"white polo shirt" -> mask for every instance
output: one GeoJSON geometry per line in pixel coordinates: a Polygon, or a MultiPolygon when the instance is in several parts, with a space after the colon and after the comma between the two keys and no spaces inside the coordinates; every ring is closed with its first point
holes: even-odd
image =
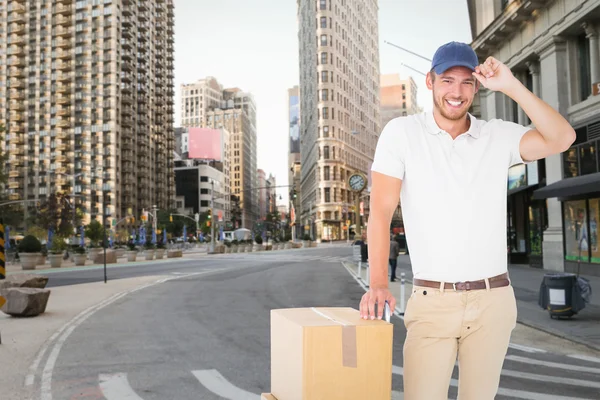
{"type": "Polygon", "coordinates": [[[471,123],[469,130],[454,139],[437,125],[431,112],[393,119],[384,127],[377,144],[372,170],[402,180],[401,203],[407,242],[409,247],[414,277],[427,280],[450,282],[473,281],[502,274],[507,271],[507,183],[509,167],[523,162],[520,155],[519,146],[521,136],[530,129],[514,123],[496,119],[488,122],[469,116],[471,123]]]}

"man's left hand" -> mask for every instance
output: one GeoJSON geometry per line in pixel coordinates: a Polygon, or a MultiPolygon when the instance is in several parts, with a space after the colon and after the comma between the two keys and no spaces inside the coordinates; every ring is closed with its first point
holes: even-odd
{"type": "Polygon", "coordinates": [[[486,88],[490,90],[504,92],[516,83],[516,79],[508,67],[493,57],[488,57],[484,63],[478,66],[473,74],[478,81],[486,88]]]}

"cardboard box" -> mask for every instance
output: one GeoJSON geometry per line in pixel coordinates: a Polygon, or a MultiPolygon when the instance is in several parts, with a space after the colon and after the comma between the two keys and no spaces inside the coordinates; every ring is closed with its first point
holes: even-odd
{"type": "Polygon", "coordinates": [[[382,320],[362,320],[359,311],[351,308],[295,308],[271,310],[271,393],[277,400],[387,400],[391,399],[392,368],[393,325],[382,320]]]}
{"type": "Polygon", "coordinates": [[[265,393],[261,394],[261,400],[277,400],[272,394],[268,393],[265,393]]]}

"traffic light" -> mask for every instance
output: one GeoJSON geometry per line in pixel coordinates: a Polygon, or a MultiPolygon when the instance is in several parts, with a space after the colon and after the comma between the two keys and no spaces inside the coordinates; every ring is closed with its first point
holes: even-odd
{"type": "Polygon", "coordinates": [[[211,219],[212,217],[212,209],[209,208],[208,211],[208,217],[206,218],[211,219]]]}
{"type": "Polygon", "coordinates": [[[293,198],[296,199],[297,197],[297,190],[294,189],[293,192],[293,198]]]}
{"type": "Polygon", "coordinates": [[[171,223],[172,221],[173,223],[173,217],[171,214],[169,219],[171,223]]]}

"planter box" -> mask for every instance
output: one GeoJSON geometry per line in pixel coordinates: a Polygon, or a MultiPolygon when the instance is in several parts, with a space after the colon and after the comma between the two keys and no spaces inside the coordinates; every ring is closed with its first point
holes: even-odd
{"type": "Polygon", "coordinates": [[[145,260],[153,260],[154,256],[154,250],[145,250],[144,255],[145,253],[145,260]]]}
{"type": "Polygon", "coordinates": [[[88,258],[92,261],[94,261],[99,253],[104,251],[103,250],[102,248],[90,248],[88,251],[88,258]]]}
{"type": "Polygon", "coordinates": [[[62,254],[50,254],[49,256],[51,268],[60,268],[62,264],[62,260],[63,256],[62,254]]]}
{"type": "Polygon", "coordinates": [[[41,255],[40,253],[20,253],[19,255],[21,264],[23,270],[35,270],[37,265],[38,265],[38,260],[41,255]]]}
{"type": "Polygon", "coordinates": [[[180,250],[168,250],[167,253],[167,258],[178,258],[182,257],[182,251],[180,250]]]}
{"type": "Polygon", "coordinates": [[[127,261],[130,262],[134,262],[136,261],[137,251],[126,251],[127,261]]]}
{"type": "Polygon", "coordinates": [[[155,252],[155,258],[158,259],[163,259],[164,257],[165,249],[157,249],[155,252]]]}
{"type": "Polygon", "coordinates": [[[86,254],[75,254],[73,257],[75,265],[78,266],[84,266],[86,262],[87,258],[86,254]]]}
{"type": "MultiPolygon", "coordinates": [[[[109,264],[117,263],[117,256],[115,251],[107,249],[106,252],[106,263],[109,264]]],[[[94,264],[103,264],[104,262],[104,250],[100,249],[101,251],[97,254],[93,260],[94,264]]]]}

